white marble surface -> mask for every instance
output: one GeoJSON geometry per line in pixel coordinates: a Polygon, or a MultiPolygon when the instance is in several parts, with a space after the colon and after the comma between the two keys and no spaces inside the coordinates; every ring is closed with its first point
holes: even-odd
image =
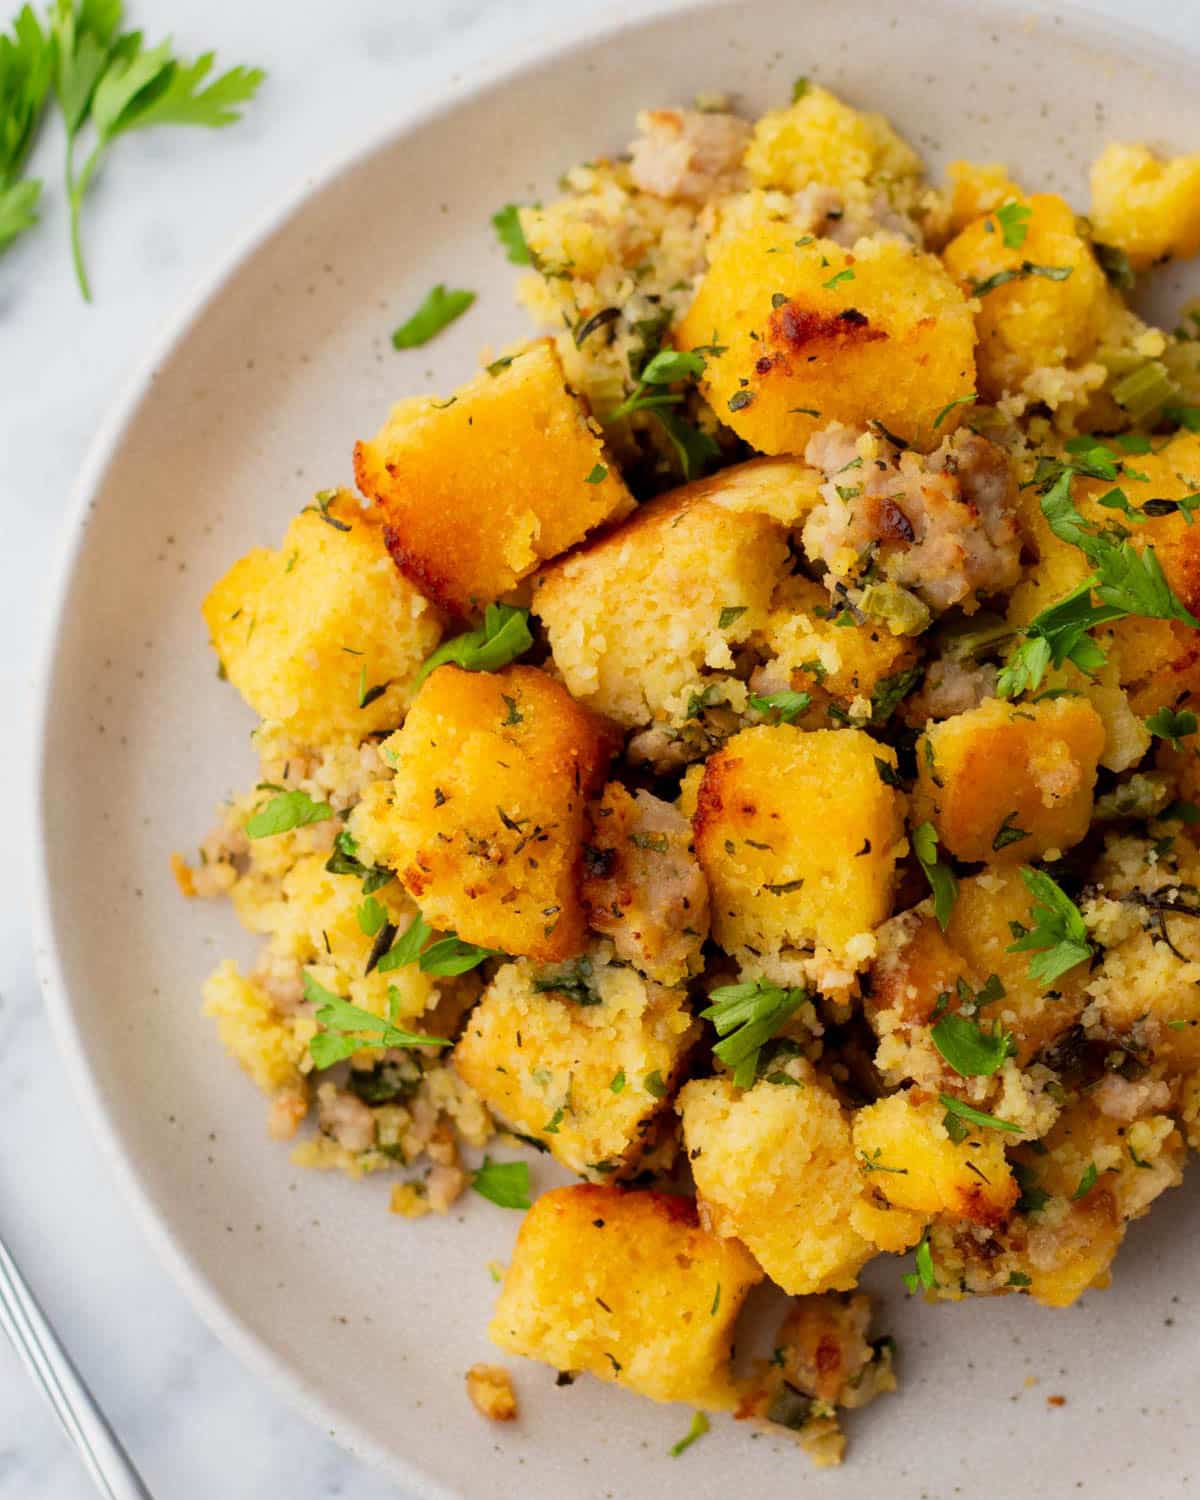
{"type": "MultiPolygon", "coordinates": [[[[218,136],[176,131],[123,142],[88,203],[87,236],[97,304],[84,308],[71,278],[57,175],[61,144],[52,128],[40,145],[36,164],[49,180],[44,224],[0,262],[0,702],[8,704],[9,733],[0,737],[0,783],[17,793],[28,784],[30,676],[47,572],[77,468],[106,407],[166,318],[248,221],[320,163],[388,121],[412,87],[450,76],[517,38],[551,30],[567,8],[603,12],[606,0],[349,0],[299,5],[289,0],[131,0],[132,16],[153,36],[170,32],[185,53],[216,46],[222,59],[262,63],[271,77],[245,123],[218,136]]],[[[180,1500],[287,1495],[294,1500],[396,1496],[396,1488],[344,1455],[244,1370],[207,1332],[130,1223],[66,1087],[36,991],[25,904],[28,841],[10,820],[10,847],[0,866],[0,1228],[157,1496],[180,1500]]],[[[0,1344],[0,1500],[84,1500],[91,1488],[10,1349],[0,1344]]],[[[1200,45],[1200,8],[1173,0],[1090,0],[1089,7],[1200,45]]],[[[819,60],[798,56],[797,71],[819,72],[819,60]]]]}

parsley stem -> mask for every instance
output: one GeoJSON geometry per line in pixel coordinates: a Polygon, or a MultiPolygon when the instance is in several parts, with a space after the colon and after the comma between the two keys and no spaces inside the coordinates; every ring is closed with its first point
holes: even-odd
{"type": "Polygon", "coordinates": [[[81,210],[83,197],[99,158],[100,146],[94,149],[77,179],[75,175],[74,164],[75,132],[70,132],[67,139],[66,156],[66,184],[68,195],[70,222],[70,238],[73,264],[82,296],[89,304],[92,299],[83,253],[81,237],[81,210]]]}

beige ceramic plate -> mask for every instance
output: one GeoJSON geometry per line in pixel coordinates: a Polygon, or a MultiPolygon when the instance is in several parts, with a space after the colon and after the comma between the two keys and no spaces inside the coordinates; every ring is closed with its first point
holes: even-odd
{"type": "Polygon", "coordinates": [[[491,1430],[465,1403],[462,1371],[489,1352],[483,1332],[494,1293],[486,1262],[507,1259],[518,1218],[475,1198],[446,1220],[409,1224],[386,1214],[387,1184],[297,1173],[263,1131],[263,1101],[221,1052],[197,1005],[200,980],[221,954],[249,952],[227,909],[184,906],[166,870],[170,851],[195,845],[217,800],[252,777],[249,713],[217,679],[197,609],[207,583],[252,544],[273,543],[311,490],[347,478],[352,440],[374,430],[393,398],[463,379],[480,348],[522,328],[487,215],[507,200],[550,194],[564,166],[626,143],[637,108],[733,89],[752,112],[786,98],[794,74],[813,74],[857,103],[884,110],[937,163],[951,156],[1003,157],[1029,185],[1064,189],[1082,204],[1085,164],[1108,134],[1194,150],[1200,142],[1200,69],[1190,57],[1118,37],[1100,27],[996,2],[744,0],[735,4],[614,6],[604,33],[563,42],[415,115],[322,180],[249,242],[149,364],[88,462],[43,685],[39,944],[49,1004],[79,1087],[147,1229],[216,1330],[354,1448],[379,1456],[422,1495],[604,1497],[685,1485],[692,1497],[888,1494],[890,1500],[958,1495],[1119,1497],[1183,1495],[1199,1408],[1197,1217],[1184,1189],[1132,1232],[1112,1291],[1055,1314],[1016,1299],[932,1308],[904,1301],[897,1261],[874,1268],[900,1348],[903,1391],[853,1421],[851,1462],[819,1477],[790,1445],[721,1423],[681,1460],[666,1455],[690,1419],[586,1379],[565,1390],[539,1365],[517,1372],[525,1416],[514,1431],[491,1430]],[[400,357],[386,346],[387,332],[438,279],[480,290],[478,306],[428,349],[400,357]]]}

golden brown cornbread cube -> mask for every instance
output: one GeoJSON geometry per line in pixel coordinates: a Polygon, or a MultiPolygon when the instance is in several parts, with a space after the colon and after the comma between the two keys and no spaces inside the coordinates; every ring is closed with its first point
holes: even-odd
{"type": "Polygon", "coordinates": [[[697,854],[709,881],[714,937],[729,952],[748,948],[762,954],[789,947],[821,947],[855,960],[863,936],[890,914],[895,863],[904,846],[904,797],[882,779],[877,760],[894,769],[895,753],[858,729],[804,731],[789,725],[761,726],[741,731],[708,760],[700,787],[694,825],[697,854]]]}
{"type": "Polygon", "coordinates": [[[524,1219],[488,1333],[506,1351],[541,1360],[562,1371],[587,1372],[658,1401],[684,1401],[707,1409],[728,1409],[737,1399],[729,1368],[734,1323],[747,1293],[761,1278],[761,1271],[745,1247],[701,1229],[692,1200],[674,1195],[579,1184],[542,1194],[524,1219]]]}
{"type": "Polygon", "coordinates": [[[520,1134],[539,1140],[559,1162],[578,1174],[601,1180],[635,1169],[645,1148],[656,1143],[656,1127],[700,1030],[689,1011],[686,991],[650,983],[629,966],[613,962],[609,944],[600,942],[575,959],[541,968],[523,960],[501,967],[473,1012],[452,1057],[459,1073],[503,1124],[520,1134]]]}
{"type": "Polygon", "coordinates": [[[1121,304],[1079,228],[1073,209],[1057,194],[1037,194],[1027,197],[1016,195],[1009,201],[1029,210],[1021,246],[1010,247],[995,218],[987,213],[971,223],[946,246],[942,256],[951,275],[958,278],[966,295],[977,297],[979,392],[988,400],[996,400],[1006,391],[1019,391],[1024,381],[1041,369],[1088,359],[1121,304]],[[1050,268],[1056,275],[1050,276],[1025,267],[1050,268]]]}
{"type": "Polygon", "coordinates": [[[875,1061],[891,1085],[911,1078],[928,1087],[941,1088],[955,1076],[930,1039],[929,1028],[940,1015],[960,1012],[965,998],[973,1019],[976,995],[999,982],[1004,994],[986,1000],[977,1016],[985,1030],[998,1025],[1015,1040],[1017,1065],[1025,1067],[1076,1023],[1085,1004],[1084,985],[1088,970],[1086,962],[1060,976],[1049,989],[1029,975],[1029,953],[1010,951],[1014,922],[1030,927],[1032,898],[1016,866],[1002,865],[961,880],[945,934],[926,905],[895,918],[881,929],[864,1013],[881,1041],[875,1061]]]}
{"type": "Polygon", "coordinates": [[[843,709],[868,709],[876,692],[886,690],[888,679],[897,680],[917,662],[918,650],[912,639],[892,634],[884,623],[846,624],[832,616],[829,595],[825,588],[800,574],[787,577],[776,590],[768,620],[761,634],[761,644],[771,658],[752,678],[751,685],[757,694],[766,695],[789,689],[808,693],[814,702],[798,721],[806,727],[827,727],[831,722],[827,711],[831,702],[843,709]]]}
{"type": "Polygon", "coordinates": [[[855,110],[824,87],[809,83],[801,97],[784,108],[767,112],[757,120],[744,162],[755,186],[795,193],[814,183],[833,188],[843,197],[886,195],[899,209],[911,205],[922,174],[921,160],[881,114],[855,110]]]}
{"type": "Polygon", "coordinates": [[[857,1111],[853,1123],[853,1141],[858,1160],[872,1187],[896,1207],[924,1215],[943,1214],[993,1228],[1005,1222],[1020,1193],[1006,1159],[1002,1131],[968,1125],[966,1138],[954,1142],[943,1121],[947,1111],[937,1098],[910,1091],[891,1095],[857,1111]]]}
{"type": "Polygon", "coordinates": [[[444,664],[425,679],[402,729],[385,742],[383,753],[396,771],[388,800],[374,800],[354,831],[367,842],[372,860],[393,867],[431,926],[456,932],[464,941],[544,961],[567,957],[584,947],[585,920],[579,893],[586,799],[601,785],[613,745],[605,728],[558,683],[534,667],[512,666],[495,673],[472,673],[444,664]]]}
{"type": "Polygon", "coordinates": [[[743,465],[661,496],[642,507],[627,523],[541,572],[534,580],[533,608],[546,625],[556,665],[573,696],[625,726],[638,727],[656,719],[677,725],[686,722],[694,697],[718,684],[742,706],[746,687],[733,676],[735,650],[765,624],[773,588],[788,568],[787,526],[816,504],[819,476],[799,462],[762,460],[743,465]]]}
{"type": "Polygon", "coordinates": [[[931,820],[945,849],[963,861],[1029,862],[1053,849],[1066,850],[1083,838],[1089,828],[1097,766],[1106,741],[1103,723],[1090,703],[1082,698],[1066,697],[1035,703],[1012,704],[995,699],[929,727],[917,746],[918,774],[912,814],[913,824],[931,820]]]}
{"type": "Polygon", "coordinates": [[[506,1422],[515,1420],[518,1414],[518,1406],[510,1374],[504,1367],[478,1362],[467,1370],[465,1380],[469,1398],[480,1414],[494,1422],[506,1422]]]}
{"type": "Polygon", "coordinates": [[[1090,218],[1097,241],[1123,251],[1135,269],[1142,270],[1165,260],[1192,256],[1200,247],[1200,154],[1160,159],[1147,146],[1115,143],[1108,144],[1090,168],[1091,201],[1090,218]]]}
{"type": "Polygon", "coordinates": [[[789,223],[765,223],[728,238],[713,248],[711,263],[692,304],[675,330],[675,342],[682,350],[715,344],[725,351],[709,359],[700,386],[719,417],[755,448],[767,453],[802,453],[812,433],[836,420],[860,427],[874,420],[909,443],[932,447],[955,426],[962,408],[952,408],[936,431],[932,424],[942,408],[975,389],[974,322],[965,297],[937,259],[897,238],[862,239],[850,250],[827,239],[799,239],[789,223]]]}
{"type": "Polygon", "coordinates": [[[399,724],[411,695],[413,677],[441,635],[441,619],[428,602],[398,571],[389,556],[381,528],[352,495],[342,492],[331,499],[324,495],[292,520],[279,551],[258,548],[241,558],[211,590],[202,607],[212,642],[227,676],[260,717],[278,722],[293,739],[308,745],[364,736],[399,724]]]}
{"type": "Polygon", "coordinates": [[[702,946],[709,933],[709,905],[707,883],[694,852],[691,821],[674,806],[641,789],[634,795],[614,781],[589,811],[590,831],[584,851],[582,896],[592,930],[610,936],[618,955],[661,984],[677,984],[703,968],[702,946]]]}
{"type": "Polygon", "coordinates": [[[718,1234],[739,1238],[775,1283],[797,1296],[852,1287],[863,1264],[875,1254],[875,1246],[853,1228],[849,1217],[863,1194],[847,1114],[813,1067],[802,1059],[792,1059],[786,1068],[742,1092],[727,1075],[695,1080],[685,1085],[679,1096],[686,1148],[699,1196],[702,1220],[718,1234]]]}
{"type": "Polygon", "coordinates": [[[551,341],[540,339],[493,373],[485,372],[458,389],[448,402],[418,397],[398,403],[376,437],[355,447],[355,472],[359,489],[378,506],[391,554],[405,575],[432,601],[456,616],[473,614],[509,591],[543,562],[558,555],[601,524],[621,518],[633,509],[633,500],[608,455],[599,428],[576,395],[570,391],[551,341]]]}

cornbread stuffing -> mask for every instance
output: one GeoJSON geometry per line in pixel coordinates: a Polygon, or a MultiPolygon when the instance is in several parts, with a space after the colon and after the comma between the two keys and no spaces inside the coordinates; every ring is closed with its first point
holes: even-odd
{"type": "MultiPolygon", "coordinates": [[[[391,1213],[415,1219],[479,1197],[522,1217],[488,1331],[504,1352],[694,1409],[680,1455],[720,1413],[796,1438],[817,1465],[842,1461],[843,1414],[895,1389],[894,1348],[857,1280],[879,1254],[904,1255],[894,1292],[931,1301],[1011,1294],[1059,1308],[1110,1282],[1118,1246],[1200,1145],[1200,311],[1158,330],[1129,307],[1139,275],[1200,249],[1200,155],[1162,159],[1140,143],[1108,144],[1092,167],[1090,205],[1025,190],[1006,164],[953,162],[939,187],[891,124],[802,78],[791,99],[754,121],[720,98],[642,113],[628,151],[571,169],[554,201],[501,207],[493,220],[539,335],[502,351],[449,395],[403,399],[353,454],[354,491],[322,490],[291,519],[281,544],[236,561],[203,605],[220,670],[260,717],[251,789],[227,803],[195,862],[171,861],[184,897],[227,898],[263,947],[248,971],[224,959],[203,987],[220,1042],[267,1098],[267,1129],[302,1165],[388,1179],[391,1213]],[[770,1358],[733,1357],[743,1303],[766,1280],[785,1301],[770,1358]]],[[[473,300],[439,286],[395,336],[398,349],[425,343],[473,300]]],[[[497,1423],[518,1414],[509,1372],[480,1363],[465,1373],[470,1401],[497,1423]]]]}

